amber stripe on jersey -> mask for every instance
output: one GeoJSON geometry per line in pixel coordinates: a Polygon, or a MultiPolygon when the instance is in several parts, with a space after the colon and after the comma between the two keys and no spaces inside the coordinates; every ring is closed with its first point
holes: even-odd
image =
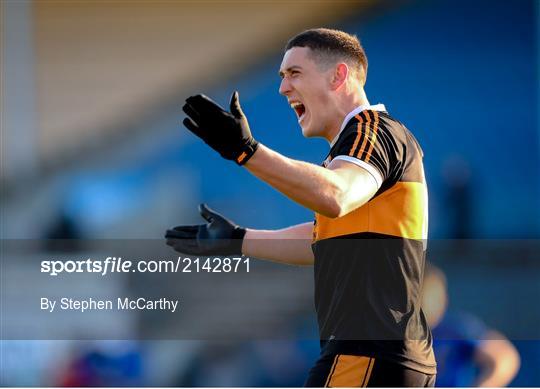
{"type": "Polygon", "coordinates": [[[364,139],[366,135],[364,130],[365,128],[365,122],[369,122],[370,121],[369,116],[366,115],[366,111],[362,111],[359,115],[355,115],[355,117],[358,121],[357,128],[357,135],[349,153],[349,156],[354,156],[357,147],[359,142],[363,139],[364,139]]]}
{"type": "Polygon", "coordinates": [[[363,134],[363,127],[364,125],[360,119],[358,115],[356,116],[355,116],[359,121],[357,124],[357,135],[353,144],[350,150],[349,155],[349,156],[353,156],[358,144],[360,139],[363,134]]]}
{"type": "Polygon", "coordinates": [[[373,111],[374,118],[373,129],[371,133],[371,136],[370,145],[366,155],[366,158],[364,160],[365,162],[369,162],[373,148],[377,139],[377,134],[379,119],[378,113],[375,111],[373,111]]]}
{"type": "Polygon", "coordinates": [[[345,215],[337,218],[329,218],[316,213],[315,237],[314,241],[365,232],[370,232],[417,240],[424,239],[424,216],[427,211],[427,204],[425,200],[425,184],[416,182],[398,182],[390,188],[364,205],[345,215]]]}
{"type": "Polygon", "coordinates": [[[339,359],[339,355],[336,355],[334,359],[334,361],[330,370],[330,372],[325,383],[324,387],[328,387],[329,386],[329,382],[333,374],[337,363],[339,359]]]}
{"type": "Polygon", "coordinates": [[[368,386],[372,371],[375,363],[375,359],[374,358],[370,358],[370,362],[369,363],[367,372],[365,377],[364,378],[364,382],[362,383],[362,387],[366,387],[368,386]]]}
{"type": "Polygon", "coordinates": [[[372,362],[373,358],[363,356],[347,355],[338,355],[335,361],[330,374],[326,382],[326,387],[364,387],[369,381],[369,377],[373,364],[372,362]]]}
{"type": "Polygon", "coordinates": [[[368,144],[368,140],[370,136],[370,126],[372,123],[370,112],[372,111],[366,111],[366,113],[369,119],[366,122],[365,131],[365,135],[363,139],[363,141],[359,150],[357,154],[357,158],[360,158],[364,151],[367,144],[368,144]]]}

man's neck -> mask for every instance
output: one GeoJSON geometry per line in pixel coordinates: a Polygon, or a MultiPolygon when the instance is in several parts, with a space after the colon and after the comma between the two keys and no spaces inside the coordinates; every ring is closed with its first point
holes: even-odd
{"type": "Polygon", "coordinates": [[[352,111],[358,107],[364,105],[368,105],[370,104],[365,93],[363,89],[360,89],[360,91],[356,90],[354,94],[344,95],[342,99],[338,102],[335,108],[335,120],[332,124],[332,126],[325,137],[330,143],[333,140],[339,132],[342,124],[346,116],[352,111]]]}

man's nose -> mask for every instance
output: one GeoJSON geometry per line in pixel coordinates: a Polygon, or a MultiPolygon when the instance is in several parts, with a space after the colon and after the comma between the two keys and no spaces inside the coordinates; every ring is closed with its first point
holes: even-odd
{"type": "Polygon", "coordinates": [[[291,87],[290,83],[286,77],[284,77],[281,82],[279,89],[279,93],[286,96],[287,94],[291,92],[291,87]]]}

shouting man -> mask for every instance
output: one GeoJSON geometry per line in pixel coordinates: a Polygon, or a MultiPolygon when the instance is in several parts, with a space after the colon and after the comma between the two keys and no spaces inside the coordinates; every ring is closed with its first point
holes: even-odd
{"type": "Polygon", "coordinates": [[[223,157],[234,161],[297,203],[314,211],[316,220],[279,230],[257,230],[242,228],[202,204],[200,211],[207,223],[197,226],[179,226],[167,231],[167,243],[181,253],[196,254],[241,254],[296,265],[315,265],[315,299],[321,342],[321,356],[307,377],[306,386],[434,386],[436,370],[431,334],[420,306],[427,233],[427,194],[422,161],[422,150],[412,134],[380,104],[371,106],[364,91],[368,65],[364,50],[356,37],[341,31],[320,28],[305,31],[294,37],[287,44],[279,73],[282,79],[279,91],[295,111],[304,137],[324,137],[330,143],[330,151],[321,166],[288,158],[256,141],[240,106],[238,92],[232,94],[229,113],[203,94],[189,97],[183,108],[187,116],[183,124],[223,157]]]}

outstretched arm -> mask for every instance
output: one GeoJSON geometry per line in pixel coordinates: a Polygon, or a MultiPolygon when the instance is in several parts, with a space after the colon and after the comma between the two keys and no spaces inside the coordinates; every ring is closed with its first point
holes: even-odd
{"type": "Polygon", "coordinates": [[[242,253],[247,256],[270,260],[281,263],[293,265],[313,265],[314,261],[314,257],[311,245],[313,222],[306,223],[278,230],[257,230],[247,229],[244,239],[242,249],[242,253]]]}
{"type": "Polygon", "coordinates": [[[293,200],[306,207],[325,216],[333,218],[342,216],[365,204],[378,190],[376,179],[364,168],[348,162],[340,160],[333,161],[327,169],[313,164],[288,158],[260,144],[258,150],[245,165],[250,172],[293,200]]]}
{"type": "Polygon", "coordinates": [[[279,230],[256,230],[246,229],[237,225],[222,215],[208,208],[205,204],[201,204],[199,210],[202,217],[206,220],[206,224],[194,225],[183,225],[168,229],[165,236],[168,245],[183,254],[206,255],[218,255],[241,254],[293,265],[313,265],[313,253],[311,249],[311,240],[313,223],[306,223],[279,230]]]}
{"type": "Polygon", "coordinates": [[[205,95],[197,95],[188,98],[182,110],[189,116],[183,121],[186,127],[224,157],[246,167],[253,174],[293,200],[306,207],[325,216],[334,218],[342,216],[365,204],[378,190],[377,181],[373,175],[361,166],[342,160],[333,160],[327,169],[316,165],[288,158],[258,143],[252,136],[247,119],[241,109],[237,92],[231,96],[229,113],[205,95]]]}

